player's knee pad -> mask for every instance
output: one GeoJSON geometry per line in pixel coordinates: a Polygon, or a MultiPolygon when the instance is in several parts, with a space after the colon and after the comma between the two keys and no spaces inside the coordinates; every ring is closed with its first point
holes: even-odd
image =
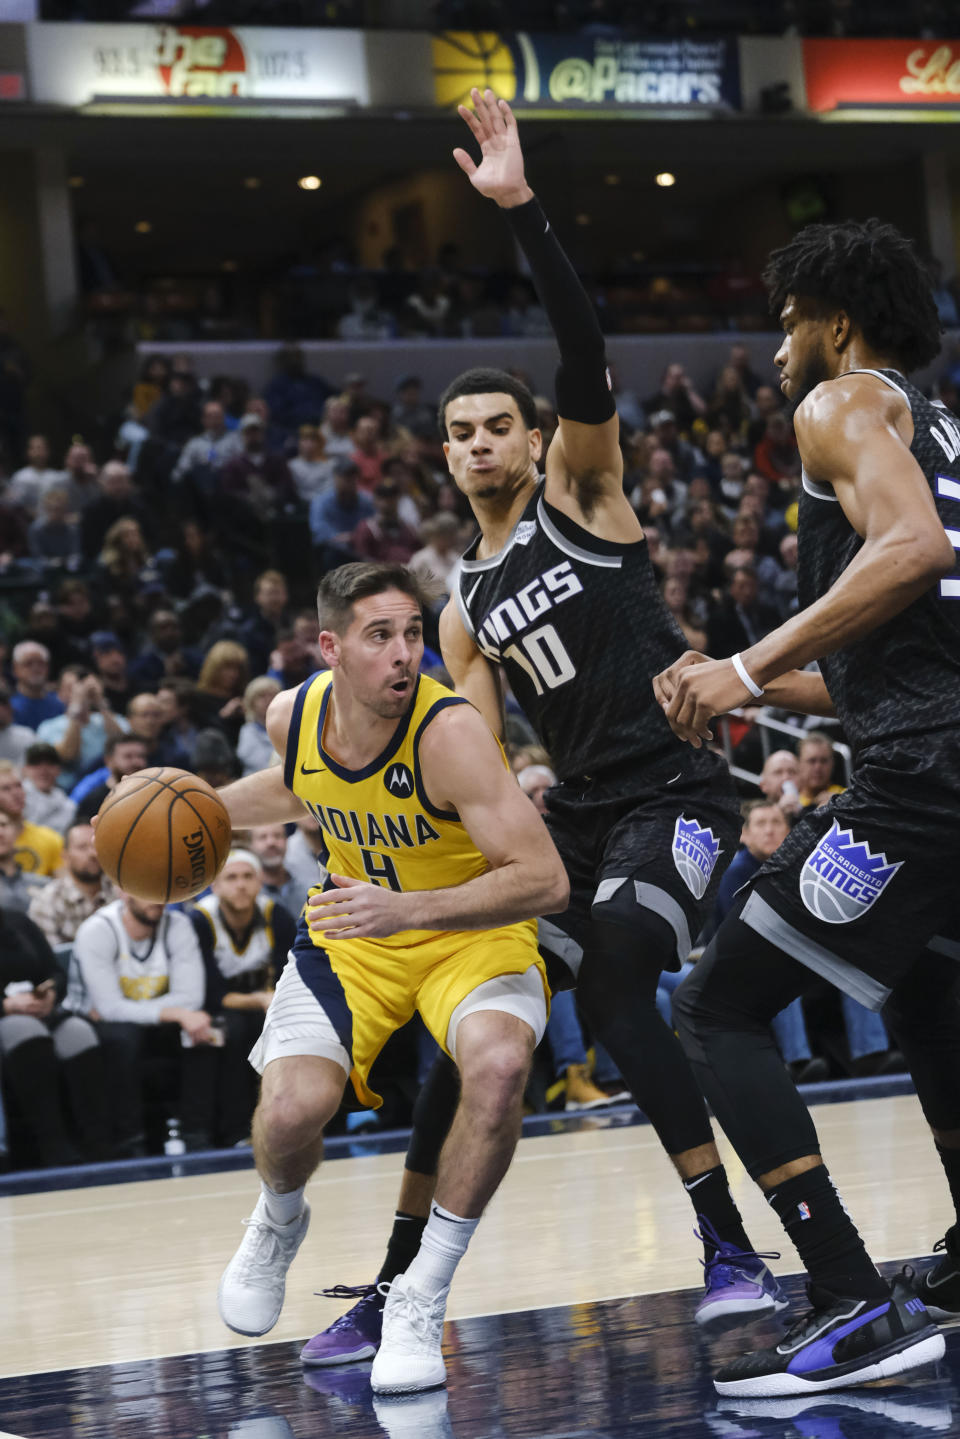
{"type": "Polygon", "coordinates": [[[420,1090],[414,1105],[412,1129],[405,1162],[407,1169],[419,1174],[436,1174],[440,1153],[452,1123],[459,1099],[460,1083],[457,1067],[450,1057],[441,1053],[434,1062],[420,1090]]]}
{"type": "Polygon", "coordinates": [[[604,941],[612,948],[626,942],[636,964],[637,957],[655,968],[658,974],[664,969],[678,969],[692,946],[689,920],[682,907],[663,889],[645,882],[635,873],[621,878],[611,878],[601,882],[591,907],[594,928],[606,937],[604,941]],[[626,931],[629,940],[621,941],[616,938],[617,930],[626,931]]]}

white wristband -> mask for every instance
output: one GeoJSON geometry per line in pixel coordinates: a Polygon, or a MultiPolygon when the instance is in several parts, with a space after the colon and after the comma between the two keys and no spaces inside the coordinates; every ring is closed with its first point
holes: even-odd
{"type": "Polygon", "coordinates": [[[733,666],[739,678],[754,699],[758,699],[763,696],[765,690],[752,680],[743,663],[740,653],[736,653],[731,657],[733,666]]]}

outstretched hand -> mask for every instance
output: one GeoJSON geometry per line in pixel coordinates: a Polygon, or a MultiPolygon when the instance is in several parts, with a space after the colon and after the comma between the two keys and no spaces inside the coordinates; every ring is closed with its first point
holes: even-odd
{"type": "Polygon", "coordinates": [[[489,87],[482,94],[474,87],[471,94],[474,110],[460,104],[458,111],[480,146],[481,160],[479,166],[465,149],[458,148],[453,151],[454,159],[480,193],[506,209],[531,200],[533,194],[525,180],[523,157],[516,120],[507,102],[496,97],[489,87]]]}

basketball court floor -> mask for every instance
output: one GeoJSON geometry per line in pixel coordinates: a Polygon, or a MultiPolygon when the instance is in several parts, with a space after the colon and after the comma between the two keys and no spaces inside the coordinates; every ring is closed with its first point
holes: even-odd
{"type": "MultiPolygon", "coordinates": [[[[454,1283],[445,1338],[449,1389],[408,1401],[373,1401],[368,1364],[304,1372],[297,1359],[301,1343],[340,1313],[342,1305],[314,1293],[325,1286],[367,1282],[378,1269],[392,1216],[403,1140],[340,1141],[309,1188],[313,1226],[289,1274],[285,1311],[266,1339],[245,1341],[219,1324],[216,1285],[256,1198],[257,1184],[247,1152],[208,1162],[191,1155],[171,1174],[171,1161],[147,1162],[128,1182],[34,1189],[15,1175],[0,1184],[0,1439],[75,1439],[381,1439],[616,1439],[632,1435],[727,1439],[838,1439],[960,1435],[960,1329],[949,1330],[942,1364],[907,1380],[799,1400],[719,1401],[710,1382],[711,1367],[742,1347],[772,1342],[780,1327],[769,1321],[706,1339],[691,1321],[701,1275],[690,1206],[652,1132],[629,1107],[602,1115],[529,1120],[512,1169],[483,1221],[454,1283]]],[[[817,1104],[816,1117],[827,1160],[874,1256],[890,1272],[929,1252],[950,1219],[946,1187],[917,1105],[902,1079],[864,1082],[859,1100],[817,1104]]],[[[728,1173],[758,1249],[782,1248],[780,1228],[724,1143],[728,1173]]],[[[797,1271],[791,1249],[771,1265],[780,1275],[797,1271]]],[[[834,1097],[829,1086],[816,1086],[818,1100],[834,1097]]]]}

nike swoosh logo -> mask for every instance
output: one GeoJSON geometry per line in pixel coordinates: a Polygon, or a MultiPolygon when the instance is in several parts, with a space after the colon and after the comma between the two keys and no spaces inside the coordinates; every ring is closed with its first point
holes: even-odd
{"type": "Polygon", "coordinates": [[[318,773],[325,772],[325,767],[313,768],[308,768],[301,762],[300,772],[304,775],[313,775],[318,773]]]}
{"type": "Polygon", "coordinates": [[[441,1213],[435,1205],[432,1208],[432,1215],[447,1222],[455,1224],[457,1221],[441,1213]]]}
{"type": "Polygon", "coordinates": [[[691,1191],[711,1177],[710,1175],[706,1174],[693,1181],[684,1181],[684,1188],[689,1192],[691,1191]]]}

